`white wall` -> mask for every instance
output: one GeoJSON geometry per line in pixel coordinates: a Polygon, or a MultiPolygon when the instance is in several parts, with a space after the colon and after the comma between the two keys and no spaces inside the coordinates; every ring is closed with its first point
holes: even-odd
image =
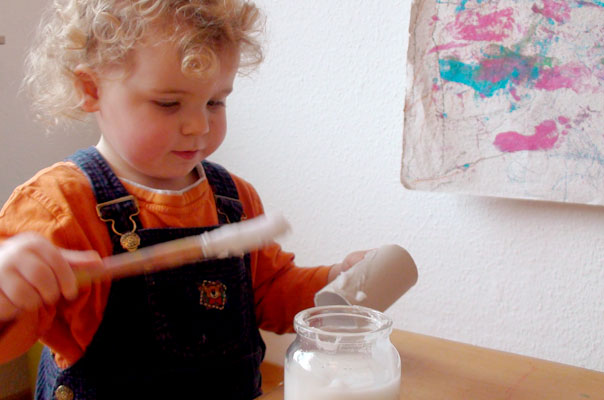
{"type": "MultiPolygon", "coordinates": [[[[240,78],[229,103],[229,136],[213,158],[256,185],[268,211],[282,211],[293,225],[293,232],[281,242],[286,249],[296,252],[299,265],[337,262],[350,251],[395,242],[408,249],[419,267],[419,283],[388,311],[398,328],[604,371],[604,208],[408,191],[399,182],[401,155],[409,1],[316,0],[294,1],[258,0],[268,15],[267,60],[251,77],[240,78]]],[[[0,201],[4,201],[14,186],[33,174],[37,169],[69,154],[73,149],[96,142],[94,133],[79,134],[77,129],[45,138],[40,128],[29,121],[24,100],[15,98],[15,88],[21,77],[22,52],[37,15],[32,14],[45,0],[0,3],[0,34],[6,34],[8,43],[0,48],[0,201]]]]}
{"type": "Polygon", "coordinates": [[[398,328],[604,371],[604,209],[596,207],[408,191],[399,182],[401,157],[406,55],[410,1],[328,0],[285,1],[258,0],[268,15],[268,47],[266,63],[250,78],[241,79],[229,104],[230,129],[225,143],[214,157],[252,182],[260,193],[268,211],[282,211],[293,225],[293,233],[282,242],[286,249],[295,251],[299,265],[338,262],[348,251],[396,242],[409,250],[419,267],[419,283],[388,311],[398,328]]]}
{"type": "Polygon", "coordinates": [[[0,35],[6,36],[6,43],[0,46],[0,204],[6,200],[14,187],[29,178],[38,170],[70,154],[76,149],[96,143],[97,139],[92,129],[79,123],[71,129],[52,136],[46,136],[44,127],[33,122],[33,116],[25,96],[18,94],[23,75],[23,62],[25,54],[41,15],[41,8],[47,4],[48,0],[29,0],[25,1],[0,1],[0,35]]]}

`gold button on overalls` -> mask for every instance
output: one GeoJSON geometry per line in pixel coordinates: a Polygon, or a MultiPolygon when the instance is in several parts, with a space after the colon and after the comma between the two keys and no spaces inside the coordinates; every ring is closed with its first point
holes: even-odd
{"type": "Polygon", "coordinates": [[[72,389],[67,386],[63,385],[60,385],[55,391],[55,399],[58,400],[73,400],[74,398],[74,393],[72,389]]]}

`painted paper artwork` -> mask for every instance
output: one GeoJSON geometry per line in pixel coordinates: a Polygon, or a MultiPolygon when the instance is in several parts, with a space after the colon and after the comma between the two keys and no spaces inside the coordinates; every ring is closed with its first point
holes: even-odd
{"type": "Polygon", "coordinates": [[[463,0],[453,1],[415,0],[411,13],[401,179],[406,188],[414,189],[604,205],[604,0],[536,0],[463,0]]]}

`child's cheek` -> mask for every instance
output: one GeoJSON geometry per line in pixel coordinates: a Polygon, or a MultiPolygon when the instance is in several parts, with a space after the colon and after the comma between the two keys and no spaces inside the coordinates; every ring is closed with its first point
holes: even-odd
{"type": "Polygon", "coordinates": [[[158,152],[164,145],[164,144],[160,136],[152,134],[152,131],[147,130],[145,126],[140,125],[135,131],[130,134],[125,143],[131,158],[135,161],[144,161],[157,156],[158,152]]]}

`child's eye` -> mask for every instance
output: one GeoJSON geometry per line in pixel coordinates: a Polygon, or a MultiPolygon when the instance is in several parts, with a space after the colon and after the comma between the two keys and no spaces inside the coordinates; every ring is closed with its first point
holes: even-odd
{"type": "Polygon", "coordinates": [[[225,105],[225,101],[219,100],[211,100],[207,103],[209,107],[224,107],[225,105]]]}
{"type": "Polygon", "coordinates": [[[162,108],[172,108],[177,107],[180,103],[176,101],[154,101],[153,103],[158,106],[162,108]]]}

